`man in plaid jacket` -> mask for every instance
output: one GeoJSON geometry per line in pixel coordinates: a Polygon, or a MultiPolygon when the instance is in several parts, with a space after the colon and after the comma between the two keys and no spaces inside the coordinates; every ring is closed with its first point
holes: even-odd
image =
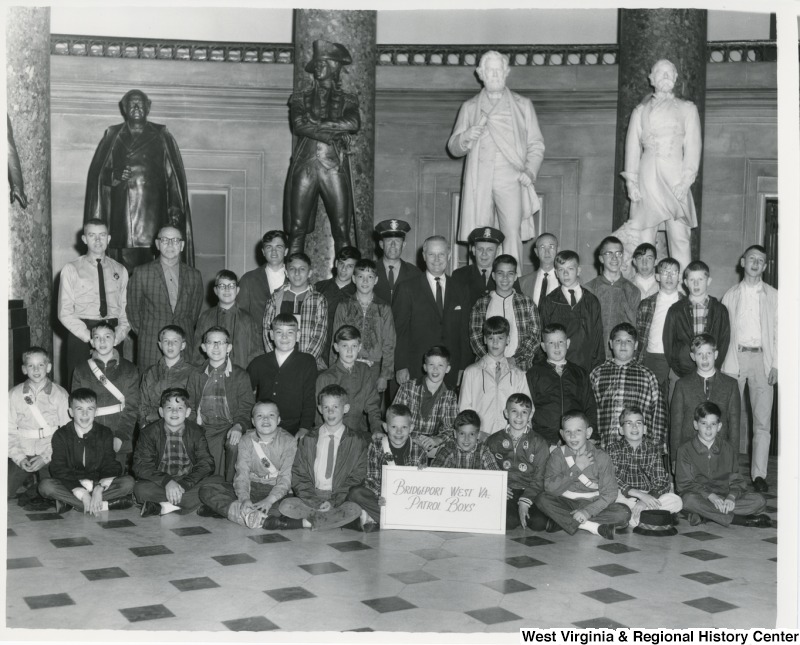
{"type": "Polygon", "coordinates": [[[305,253],[293,253],[286,258],[287,283],[273,293],[266,306],[263,322],[264,344],[268,352],[274,351],[274,346],[268,332],[271,328],[272,320],[280,313],[292,314],[298,320],[299,330],[299,351],[314,355],[319,371],[328,368],[322,356],[327,334],[328,310],[326,299],[308,282],[311,275],[311,260],[305,253]]]}
{"type": "Polygon", "coordinates": [[[511,328],[508,345],[505,354],[510,363],[523,371],[527,371],[533,363],[535,354],[540,348],[541,334],[541,323],[538,311],[532,299],[514,290],[514,284],[517,278],[517,262],[512,256],[503,254],[495,258],[492,269],[492,276],[495,282],[495,289],[477,299],[472,309],[470,319],[470,345],[478,360],[488,353],[484,343],[483,328],[485,320],[492,316],[501,316],[510,322],[511,328]]]}

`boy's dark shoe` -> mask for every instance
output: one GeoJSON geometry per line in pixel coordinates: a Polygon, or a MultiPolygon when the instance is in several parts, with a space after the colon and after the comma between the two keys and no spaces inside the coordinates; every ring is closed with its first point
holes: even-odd
{"type": "Polygon", "coordinates": [[[750,515],[745,518],[745,526],[749,527],[758,528],[772,528],[772,522],[768,515],[764,514],[759,514],[757,515],[750,515]]]}
{"type": "Polygon", "coordinates": [[[204,504],[201,504],[197,510],[197,515],[203,517],[209,517],[213,518],[226,519],[224,516],[218,513],[211,508],[204,504]]]}
{"type": "Polygon", "coordinates": [[[294,519],[281,516],[269,516],[263,521],[262,528],[266,530],[281,530],[302,529],[302,520],[294,519]]]}
{"type": "Polygon", "coordinates": [[[55,503],[56,509],[56,513],[61,514],[68,512],[73,510],[73,506],[65,502],[58,500],[57,499],[55,503]]]}
{"type": "Polygon", "coordinates": [[[599,524],[598,527],[598,534],[602,537],[608,540],[614,540],[615,526],[614,524],[599,524]]]}
{"type": "Polygon", "coordinates": [[[122,510],[130,508],[134,505],[134,503],[132,495],[128,495],[108,502],[108,510],[122,510]]]}
{"type": "Polygon", "coordinates": [[[703,518],[699,514],[690,512],[687,519],[690,526],[697,526],[703,523],[703,518]]]}
{"type": "Polygon", "coordinates": [[[763,477],[756,477],[753,481],[753,487],[756,492],[763,493],[769,491],[769,486],[763,477]]]}
{"type": "Polygon", "coordinates": [[[161,513],[161,507],[159,503],[150,501],[145,501],[142,505],[140,516],[143,518],[162,514],[161,513]]]}
{"type": "Polygon", "coordinates": [[[546,533],[554,533],[563,530],[562,527],[550,518],[548,518],[545,529],[546,533]]]}
{"type": "Polygon", "coordinates": [[[363,523],[362,530],[365,533],[370,533],[379,531],[379,523],[372,521],[364,524],[363,523]]]}
{"type": "Polygon", "coordinates": [[[53,507],[55,503],[54,500],[47,499],[40,497],[30,501],[24,506],[24,510],[30,512],[40,512],[45,511],[53,507]]]}

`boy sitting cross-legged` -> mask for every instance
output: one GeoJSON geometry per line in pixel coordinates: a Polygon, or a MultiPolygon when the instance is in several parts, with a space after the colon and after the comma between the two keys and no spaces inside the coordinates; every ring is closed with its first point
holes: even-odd
{"type": "Polygon", "coordinates": [[[130,508],[134,504],[130,494],[134,486],[133,477],[121,475],[122,468],[116,457],[113,445],[114,436],[109,428],[95,422],[97,407],[97,396],[91,389],[80,388],[73,391],[69,398],[69,411],[72,421],[58,429],[52,437],[52,460],[50,464],[51,477],[40,481],[39,490],[43,497],[56,500],[56,511],[62,513],[75,508],[95,516],[104,511],[130,508]]]}
{"type": "Polygon", "coordinates": [[[547,517],[533,504],[537,497],[544,489],[544,475],[549,452],[548,443],[530,427],[530,421],[533,410],[532,400],[526,395],[517,393],[509,396],[504,412],[508,424],[507,428],[490,436],[486,443],[486,448],[493,454],[499,468],[508,471],[506,526],[507,531],[520,526],[538,531],[546,529],[547,517]]]}
{"type": "Polygon", "coordinates": [[[459,401],[459,410],[472,409],[478,413],[482,424],[481,441],[505,428],[504,410],[509,396],[515,393],[530,395],[525,373],[506,358],[504,353],[509,341],[510,323],[501,316],[493,316],[483,321],[483,340],[488,352],[475,363],[466,368],[462,380],[459,401]]]}
{"type": "Polygon", "coordinates": [[[323,425],[300,439],[292,469],[292,484],[296,497],[284,498],[279,507],[281,514],[289,518],[302,520],[302,526],[314,530],[325,530],[342,526],[360,518],[362,509],[358,505],[345,500],[351,488],[361,483],[366,475],[367,459],[367,444],[362,434],[347,428],[343,422],[344,417],[349,409],[347,391],[339,385],[333,384],[324,388],[318,395],[318,408],[323,419],[323,425]]]}
{"type": "Polygon", "coordinates": [[[589,441],[592,431],[585,413],[575,410],[566,413],[562,418],[562,435],[565,445],[558,446],[550,455],[546,464],[544,490],[534,502],[550,519],[546,531],[553,532],[562,528],[572,536],[580,529],[613,540],[615,527],[624,529],[628,524],[631,513],[626,506],[615,502],[618,492],[613,465],[609,456],[589,441]]]}
{"type": "Polygon", "coordinates": [[[220,482],[203,484],[199,493],[203,505],[198,510],[198,515],[226,517],[232,521],[250,528],[280,529],[289,527],[288,522],[297,522],[299,528],[299,521],[282,518],[278,510],[278,503],[291,489],[291,471],[297,447],[295,438],[280,427],[280,419],[278,407],[274,402],[267,400],[256,403],[252,412],[253,429],[248,431],[240,441],[233,484],[220,482]]]}
{"type": "Polygon", "coordinates": [[[160,403],[159,413],[162,418],[146,427],[141,431],[134,456],[133,468],[137,478],[134,494],[138,502],[142,503],[141,517],[145,517],[178,511],[182,514],[191,513],[200,506],[199,491],[201,484],[208,482],[221,482],[222,478],[214,474],[214,461],[209,451],[205,431],[187,418],[190,412],[188,392],[182,388],[172,388],[163,392],[160,403]]]}
{"type": "Polygon", "coordinates": [[[500,470],[492,454],[486,446],[479,442],[481,423],[480,418],[474,410],[464,410],[457,415],[453,424],[453,431],[455,442],[447,442],[438,450],[431,465],[433,467],[484,470],[500,470]]]}
{"type": "Polygon", "coordinates": [[[689,524],[695,526],[708,519],[724,526],[739,525],[761,528],[771,528],[771,519],[762,513],[767,503],[760,493],[748,492],[745,478],[739,473],[738,456],[731,445],[718,434],[722,428],[720,408],[714,402],[706,401],[697,406],[694,415],[695,438],[681,445],[677,453],[676,476],[676,487],[683,500],[684,509],[688,514],[689,524]]]}
{"type": "Polygon", "coordinates": [[[619,418],[621,439],[611,442],[606,449],[614,465],[619,494],[616,501],[629,507],[632,511],[629,526],[633,528],[639,524],[640,515],[643,510],[664,510],[674,514],[681,510],[682,504],[680,497],[670,491],[670,477],[664,465],[660,447],[645,437],[647,430],[642,410],[634,405],[623,409],[619,418]]]}
{"type": "Polygon", "coordinates": [[[372,532],[379,529],[381,497],[382,466],[389,464],[401,466],[415,466],[421,469],[427,465],[426,452],[410,438],[412,414],[408,407],[402,404],[393,404],[387,408],[385,421],[383,427],[386,434],[382,436],[374,435],[368,449],[367,466],[367,475],[362,484],[349,489],[348,500],[357,504],[362,508],[361,527],[364,532],[372,532]]]}
{"type": "Polygon", "coordinates": [[[164,390],[176,387],[185,388],[191,373],[198,369],[184,358],[184,352],[186,348],[185,331],[178,325],[167,325],[160,330],[158,344],[163,355],[158,362],[146,369],[143,375],[140,388],[139,425],[140,429],[159,419],[160,398],[164,390]]]}

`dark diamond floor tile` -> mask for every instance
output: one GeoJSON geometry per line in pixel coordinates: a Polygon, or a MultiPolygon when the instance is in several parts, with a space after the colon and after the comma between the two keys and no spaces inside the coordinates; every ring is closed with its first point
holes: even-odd
{"type": "Polygon", "coordinates": [[[282,535],[278,533],[272,533],[266,534],[252,535],[247,538],[259,544],[270,544],[286,542],[290,541],[289,539],[282,535]]]}
{"type": "Polygon", "coordinates": [[[609,564],[605,565],[602,565],[590,567],[589,568],[602,574],[611,577],[622,576],[637,573],[637,571],[617,564],[609,564]]]}
{"type": "Polygon", "coordinates": [[[158,619],[174,617],[174,614],[162,604],[126,608],[118,610],[131,622],[139,622],[158,619]]]}
{"type": "Polygon", "coordinates": [[[38,522],[40,521],[59,520],[63,519],[62,515],[54,512],[46,512],[44,513],[40,513],[28,514],[27,517],[32,521],[38,522]]]}
{"type": "Polygon", "coordinates": [[[32,610],[60,607],[64,606],[75,605],[75,603],[71,597],[65,593],[57,593],[55,594],[50,594],[24,597],[24,600],[32,610]]]}
{"type": "Polygon", "coordinates": [[[375,631],[371,628],[367,627],[362,627],[364,628],[359,628],[350,630],[346,630],[346,632],[373,632],[375,631]]]}
{"type": "Polygon", "coordinates": [[[87,537],[79,537],[77,538],[68,538],[50,539],[51,543],[57,548],[63,548],[85,546],[89,546],[93,544],[87,537]]]}
{"type": "Polygon", "coordinates": [[[717,584],[731,580],[731,579],[709,571],[702,571],[697,573],[687,574],[684,573],[682,577],[707,585],[717,584]]]}
{"type": "Polygon", "coordinates": [[[522,619],[523,618],[505,609],[498,607],[491,607],[489,608],[467,611],[466,614],[488,625],[490,625],[522,619]]]}
{"type": "Polygon", "coordinates": [[[684,602],[685,604],[708,613],[718,613],[738,608],[738,606],[712,597],[706,597],[684,602]]]}
{"type": "Polygon", "coordinates": [[[728,556],[717,553],[703,549],[698,550],[682,552],[682,554],[702,561],[709,561],[724,558],[728,556]]]}
{"type": "Polygon", "coordinates": [[[245,564],[256,562],[256,559],[245,553],[234,554],[217,556],[211,557],[220,564],[226,566],[245,564]]]}
{"type": "Polygon", "coordinates": [[[15,531],[13,529],[9,528],[7,530],[7,537],[16,537],[17,535],[15,531]]]}
{"type": "Polygon", "coordinates": [[[774,544],[777,544],[778,542],[778,537],[776,536],[774,537],[772,537],[763,539],[763,541],[774,544]]]}
{"type": "Polygon", "coordinates": [[[171,529],[171,532],[181,537],[185,537],[210,534],[212,532],[204,527],[200,526],[194,526],[190,527],[184,527],[171,529]]]}
{"type": "Polygon", "coordinates": [[[298,565],[312,575],[316,575],[341,572],[347,570],[333,562],[324,562],[320,563],[316,563],[303,565],[298,565]]]}
{"type": "Polygon", "coordinates": [[[129,548],[138,557],[144,557],[161,555],[172,554],[173,552],[164,545],[153,545],[151,546],[129,548]]]}
{"type": "Polygon", "coordinates": [[[413,584],[434,581],[441,579],[436,576],[420,569],[421,570],[415,570],[404,572],[388,574],[389,576],[394,578],[405,584],[413,584]]]}
{"type": "Polygon", "coordinates": [[[598,545],[597,548],[606,552],[614,554],[622,554],[635,552],[641,550],[634,547],[630,547],[624,544],[616,542],[606,544],[598,545]]]}
{"type": "Polygon", "coordinates": [[[255,616],[245,618],[223,621],[222,624],[232,631],[252,632],[269,631],[279,629],[278,625],[275,624],[263,616],[255,616]]]}
{"type": "Polygon", "coordinates": [[[361,601],[365,604],[379,613],[385,613],[410,609],[418,607],[402,598],[395,596],[388,597],[378,598],[361,601]]]}
{"type": "Polygon", "coordinates": [[[132,527],[137,525],[129,519],[116,519],[118,520],[102,521],[96,523],[104,529],[111,529],[132,527]]]}
{"type": "Polygon", "coordinates": [[[530,547],[553,544],[554,542],[544,538],[537,536],[525,536],[527,537],[515,538],[511,540],[511,541],[530,547]]]}
{"type": "Polygon", "coordinates": [[[264,591],[264,593],[279,602],[284,602],[312,598],[317,596],[302,587],[293,586],[293,587],[278,588],[264,591]]]}
{"type": "Polygon", "coordinates": [[[89,581],[95,581],[129,577],[125,571],[118,567],[110,567],[108,568],[104,568],[80,571],[89,581]]]}
{"type": "Polygon", "coordinates": [[[503,594],[517,593],[532,590],[536,589],[535,588],[522,582],[512,578],[508,579],[500,580],[484,583],[482,584],[503,594]]]}
{"type": "Polygon", "coordinates": [[[593,628],[598,629],[602,628],[611,629],[627,628],[627,626],[617,622],[612,619],[604,617],[597,618],[574,622],[573,625],[583,629],[589,629],[593,628]]]}
{"type": "Polygon", "coordinates": [[[182,592],[200,590],[220,587],[221,586],[208,577],[194,577],[196,578],[191,578],[175,580],[171,580],[170,583],[182,592]]]}
{"type": "Polygon", "coordinates": [[[518,568],[524,568],[536,566],[545,565],[546,563],[526,555],[514,556],[505,559],[506,564],[518,568]]]}
{"type": "Polygon", "coordinates": [[[681,533],[680,535],[696,540],[701,541],[705,541],[721,539],[721,536],[710,533],[703,531],[690,531],[692,532],[681,533]]]}
{"type": "Polygon", "coordinates": [[[348,541],[336,543],[330,543],[327,545],[343,553],[350,552],[368,550],[373,548],[363,542],[352,540],[354,541],[348,541]]]}
{"type": "Polygon", "coordinates": [[[25,557],[23,558],[13,558],[7,559],[7,570],[40,567],[43,566],[37,557],[25,557]]]}
{"type": "Polygon", "coordinates": [[[612,588],[605,588],[586,592],[581,593],[593,599],[604,603],[609,604],[635,599],[634,597],[612,588]]]}

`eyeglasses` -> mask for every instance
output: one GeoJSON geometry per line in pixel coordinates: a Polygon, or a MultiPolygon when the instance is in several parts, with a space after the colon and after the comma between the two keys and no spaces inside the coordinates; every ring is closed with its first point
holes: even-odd
{"type": "Polygon", "coordinates": [[[229,344],[228,341],[211,341],[204,343],[209,346],[216,348],[226,346],[229,344]]]}
{"type": "Polygon", "coordinates": [[[658,274],[660,275],[668,277],[678,277],[679,273],[678,271],[662,271],[658,274]]]}
{"type": "Polygon", "coordinates": [[[623,251],[608,251],[601,254],[605,257],[610,257],[619,258],[623,257],[623,251]]]}
{"type": "Polygon", "coordinates": [[[229,291],[234,290],[239,286],[235,283],[218,284],[220,283],[216,284],[215,283],[215,288],[217,288],[221,290],[222,291],[229,291]]]}
{"type": "Polygon", "coordinates": [[[626,428],[632,428],[630,427],[641,428],[639,429],[644,428],[645,425],[643,421],[625,421],[622,425],[626,428]]]}
{"type": "Polygon", "coordinates": [[[158,238],[161,244],[168,246],[177,246],[183,241],[182,238],[172,238],[162,237],[158,238]]]}

